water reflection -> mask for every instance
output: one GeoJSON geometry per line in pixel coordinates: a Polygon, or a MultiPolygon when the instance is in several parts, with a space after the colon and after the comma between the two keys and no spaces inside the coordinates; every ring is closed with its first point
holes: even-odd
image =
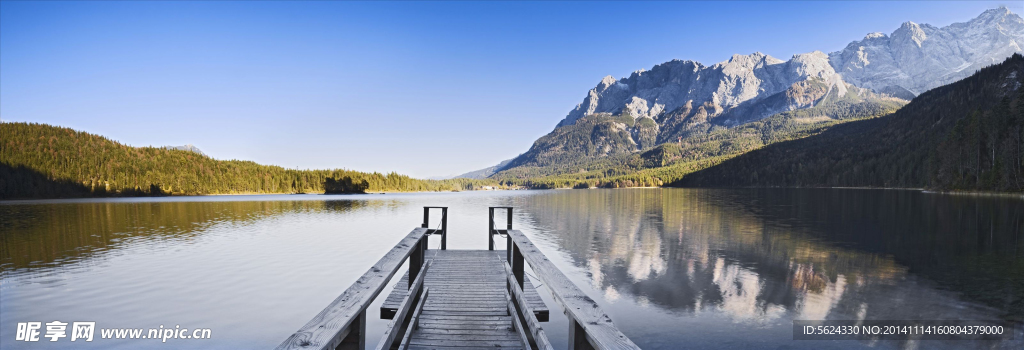
{"type": "MultiPolygon", "coordinates": [[[[702,348],[943,348],[971,347],[1022,348],[1024,333],[1004,343],[926,342],[792,341],[792,319],[1019,319],[1024,312],[1024,203],[1018,198],[951,196],[908,191],[841,190],[736,190],[630,189],[354,196],[278,196],[234,198],[158,199],[35,202],[0,206],[0,332],[12,332],[13,322],[61,320],[94,320],[101,327],[154,327],[167,322],[214,329],[215,338],[197,348],[272,348],[329,303],[413,227],[419,225],[424,205],[450,206],[448,249],[485,249],[486,206],[515,205],[515,223],[576,283],[603,306],[623,331],[645,349],[702,348]]],[[[555,312],[546,328],[558,348],[564,348],[566,325],[555,312]]],[[[91,348],[144,348],[165,345],[134,342],[96,342],[91,348]]],[[[368,323],[369,339],[379,338],[387,321],[372,319],[368,323]]],[[[2,348],[23,348],[27,344],[10,344],[5,336],[2,348]]],[[[68,345],[38,343],[29,348],[68,345]]]]}
{"type": "Polygon", "coordinates": [[[109,252],[122,245],[187,243],[214,225],[229,224],[243,225],[284,213],[343,212],[370,204],[385,205],[382,201],[369,202],[363,201],[336,200],[332,201],[239,201],[207,202],[200,205],[194,202],[153,202],[85,203],[46,205],[0,205],[0,274],[20,269],[53,267],[74,263],[109,252]]]}
{"type": "MultiPolygon", "coordinates": [[[[769,328],[796,319],[1021,319],[1024,296],[1024,242],[1020,241],[1024,203],[1020,199],[939,195],[908,191],[840,190],[656,190],[565,191],[519,199],[517,203],[528,211],[534,225],[543,229],[588,276],[594,287],[610,304],[627,297],[642,307],[648,304],[683,317],[726,317],[730,323],[769,328]]],[[[684,337],[689,343],[702,336],[697,330],[684,337]]]]}

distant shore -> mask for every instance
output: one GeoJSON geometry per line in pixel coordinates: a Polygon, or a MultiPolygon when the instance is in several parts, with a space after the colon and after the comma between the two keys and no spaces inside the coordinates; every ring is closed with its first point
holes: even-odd
{"type": "Polygon", "coordinates": [[[949,195],[1005,197],[1012,198],[1024,198],[1024,193],[972,191],[946,191],[923,188],[875,187],[838,186],[832,187],[708,187],[672,187],[664,186],[656,187],[648,186],[641,187],[604,188],[600,187],[582,188],[573,188],[569,187],[550,189],[517,188],[501,189],[462,190],[444,191],[370,191],[362,193],[288,193],[284,192],[276,193],[231,193],[199,194],[173,194],[157,196],[146,196],[118,195],[45,198],[0,198],[0,203],[58,200],[93,199],[125,199],[158,198],[208,197],[225,196],[289,195],[329,195],[333,196],[395,194],[428,193],[488,192],[495,191],[540,190],[593,190],[610,189],[614,190],[633,189],[672,189],[676,188],[685,189],[836,189],[918,191],[923,193],[949,195]]]}

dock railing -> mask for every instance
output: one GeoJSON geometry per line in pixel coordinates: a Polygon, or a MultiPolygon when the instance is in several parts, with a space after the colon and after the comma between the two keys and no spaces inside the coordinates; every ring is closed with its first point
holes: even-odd
{"type": "MultiPolygon", "coordinates": [[[[562,305],[569,320],[569,350],[596,349],[640,349],[615,326],[611,319],[594,300],[583,292],[556,267],[522,232],[512,229],[512,207],[490,207],[489,245],[493,247],[494,235],[505,235],[506,241],[510,280],[509,293],[514,296],[517,290],[521,291],[524,284],[525,267],[527,262],[543,284],[547,286],[555,300],[562,305]],[[505,209],[507,213],[506,230],[494,229],[494,209],[505,209]]],[[[538,338],[544,338],[539,325],[526,318],[523,326],[531,328],[526,333],[538,338]]],[[[537,341],[536,346],[543,349],[545,345],[537,341]]],[[[528,312],[520,310],[521,317],[528,312]]]]}
{"type": "Polygon", "coordinates": [[[494,235],[502,234],[498,231],[503,231],[512,229],[513,207],[508,207],[501,206],[497,207],[489,207],[489,212],[488,216],[489,220],[488,235],[488,250],[494,250],[494,235]],[[507,216],[506,228],[503,230],[499,230],[495,228],[495,216],[494,218],[495,209],[502,209],[506,210],[507,216]]]}
{"type": "MultiPolygon", "coordinates": [[[[375,348],[379,350],[392,349],[399,340],[398,349],[404,349],[408,346],[430,292],[426,282],[428,269],[438,261],[428,261],[426,256],[428,235],[441,234],[441,249],[445,249],[445,240],[447,228],[447,207],[424,207],[424,221],[421,227],[414,229],[339,296],[311,320],[285,340],[277,349],[366,349],[366,310],[405,262],[409,261],[409,286],[381,340],[375,348]],[[430,209],[441,209],[441,222],[437,229],[428,229],[430,209]]],[[[495,235],[505,236],[507,249],[504,270],[493,271],[503,277],[496,283],[506,284],[505,308],[512,319],[512,326],[525,346],[531,349],[550,350],[551,346],[524,290],[526,263],[537,274],[533,281],[540,280],[550,291],[556,302],[561,304],[569,320],[569,349],[639,349],[634,343],[617,329],[610,318],[595,301],[573,284],[522,232],[512,229],[512,207],[490,207],[489,248],[494,251],[495,235]],[[494,228],[494,209],[503,209],[507,212],[505,229],[494,228]]],[[[535,292],[531,283],[528,290],[535,292]]],[[[432,287],[445,288],[432,283],[432,287]]]]}
{"type": "Polygon", "coordinates": [[[440,250],[446,250],[447,215],[448,207],[424,206],[422,229],[423,228],[428,228],[427,234],[430,235],[437,234],[441,234],[440,250]],[[429,229],[429,220],[430,209],[441,209],[442,214],[439,229],[429,229]]]}
{"type": "MultiPolygon", "coordinates": [[[[276,348],[280,350],[289,349],[366,349],[366,310],[404,263],[409,260],[409,277],[410,298],[402,303],[399,314],[405,316],[412,305],[423,306],[419,299],[427,297],[428,292],[425,288],[419,293],[429,264],[426,260],[427,239],[430,234],[441,234],[443,250],[446,233],[447,207],[425,207],[422,227],[414,229],[340,295],[311,320],[276,348]],[[441,229],[427,229],[430,208],[440,208],[442,212],[441,229]]],[[[405,322],[405,317],[395,317],[382,340],[390,342],[385,348],[389,348],[396,337],[398,330],[405,322]]]]}

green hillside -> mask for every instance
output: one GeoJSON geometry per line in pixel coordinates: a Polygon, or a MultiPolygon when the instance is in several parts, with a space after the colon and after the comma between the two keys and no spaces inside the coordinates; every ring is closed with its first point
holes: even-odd
{"type": "Polygon", "coordinates": [[[127,146],[100,136],[66,128],[34,123],[0,123],[0,199],[106,196],[286,193],[324,193],[325,183],[336,192],[385,191],[443,191],[473,189],[482,185],[493,185],[495,181],[462,179],[444,180],[420,180],[397,174],[366,173],[342,169],[326,170],[294,170],[237,160],[218,160],[189,151],[164,148],[127,146]]]}
{"type": "Polygon", "coordinates": [[[983,69],[963,80],[925,92],[894,114],[881,118],[844,124],[812,137],[771,145],[677,180],[672,186],[726,187],[747,186],[763,187],[780,186],[828,187],[832,186],[928,188],[950,190],[1024,191],[1024,66],[1024,58],[1017,53],[1002,63],[983,69]]]}

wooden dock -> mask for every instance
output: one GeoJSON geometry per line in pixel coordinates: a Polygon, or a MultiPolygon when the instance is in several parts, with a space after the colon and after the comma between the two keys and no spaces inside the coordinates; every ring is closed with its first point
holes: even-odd
{"type": "MultiPolygon", "coordinates": [[[[432,260],[431,273],[427,274],[424,282],[434,293],[438,293],[442,290],[452,289],[465,290],[457,287],[464,286],[470,286],[474,289],[484,288],[480,296],[486,293],[492,294],[496,291],[500,294],[507,293],[506,277],[501,264],[507,264],[505,251],[499,250],[436,250],[428,253],[428,259],[432,260]]],[[[381,319],[392,319],[404,298],[409,294],[407,289],[396,287],[408,285],[408,272],[406,272],[381,306],[380,315],[381,319]]],[[[535,287],[528,275],[523,286],[527,303],[537,319],[541,322],[547,322],[549,317],[549,311],[535,287]]],[[[467,295],[464,300],[479,300],[479,296],[467,295]]],[[[498,300],[504,307],[503,300],[498,300]]]]}
{"type": "Polygon", "coordinates": [[[639,349],[616,328],[594,300],[584,294],[541,253],[524,234],[512,229],[512,207],[491,207],[489,211],[488,250],[446,250],[447,207],[425,207],[423,224],[408,235],[349,288],[304,326],[281,344],[277,349],[366,349],[366,311],[405,261],[409,261],[409,271],[400,278],[380,309],[381,318],[392,320],[374,349],[552,349],[551,344],[540,324],[549,318],[549,310],[525,272],[525,265],[529,265],[565,311],[570,323],[568,349],[639,349]],[[428,229],[430,209],[441,209],[441,229],[428,229]],[[506,211],[507,223],[504,229],[495,229],[494,214],[496,209],[506,211]],[[427,235],[441,235],[441,249],[427,250],[427,235]],[[506,250],[495,250],[495,236],[505,237],[506,250]]]}
{"type": "MultiPolygon", "coordinates": [[[[507,281],[501,251],[475,250],[445,250],[432,257],[430,270],[423,283],[431,291],[419,316],[419,327],[412,332],[408,349],[431,349],[448,347],[502,348],[521,349],[525,346],[513,325],[512,316],[509,315],[505,296],[507,292],[507,281]]],[[[392,296],[405,295],[404,291],[396,289],[392,296]]]]}

